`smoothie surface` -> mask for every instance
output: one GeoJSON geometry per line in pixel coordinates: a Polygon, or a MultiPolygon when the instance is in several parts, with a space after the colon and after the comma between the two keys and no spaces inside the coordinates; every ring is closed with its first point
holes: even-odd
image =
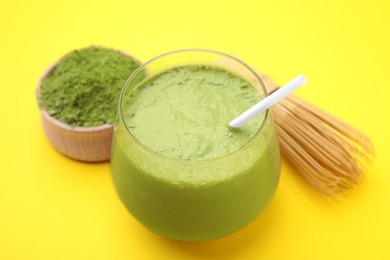
{"type": "Polygon", "coordinates": [[[262,97],[258,91],[246,80],[239,76],[222,68],[208,65],[188,65],[168,69],[143,81],[128,95],[123,98],[122,113],[125,124],[131,134],[142,144],[149,149],[162,155],[178,159],[189,160],[200,160],[216,158],[231,153],[248,143],[258,131],[264,119],[264,113],[238,129],[232,129],[229,125],[230,121],[244,111],[258,102],[262,97]]]}

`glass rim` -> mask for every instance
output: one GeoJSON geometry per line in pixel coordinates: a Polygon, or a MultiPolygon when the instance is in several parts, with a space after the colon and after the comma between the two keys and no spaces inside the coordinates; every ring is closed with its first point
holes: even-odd
{"type": "Polygon", "coordinates": [[[127,126],[124,118],[123,117],[122,108],[124,95],[132,79],[149,64],[163,57],[178,53],[194,52],[198,52],[209,53],[218,55],[226,57],[235,61],[246,68],[255,78],[260,85],[264,93],[264,97],[267,97],[269,94],[263,82],[257,72],[244,62],[237,58],[229,54],[213,50],[208,49],[194,48],[188,49],[181,49],[168,52],[159,55],[147,61],[137,68],[129,77],[126,81],[123,86],[120,94],[118,107],[119,111],[119,120],[118,124],[122,123],[128,136],[140,147],[147,152],[166,160],[171,160],[182,163],[200,163],[214,161],[223,159],[232,156],[237,153],[244,150],[252,144],[256,138],[262,131],[266,122],[267,122],[269,115],[269,109],[266,110],[262,121],[259,127],[254,135],[243,145],[237,149],[233,151],[213,158],[193,160],[181,159],[162,154],[154,151],[140,142],[131,132],[127,126]]]}

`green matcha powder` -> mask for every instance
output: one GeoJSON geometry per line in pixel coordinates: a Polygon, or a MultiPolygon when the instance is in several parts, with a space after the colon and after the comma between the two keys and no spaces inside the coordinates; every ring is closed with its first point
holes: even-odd
{"type": "Polygon", "coordinates": [[[64,56],[46,78],[42,81],[39,99],[40,106],[53,117],[73,127],[90,127],[100,125],[107,123],[111,124],[116,122],[118,101],[121,89],[127,79],[132,73],[136,69],[141,65],[138,62],[116,50],[98,47],[90,47],[71,52],[64,56]]]}

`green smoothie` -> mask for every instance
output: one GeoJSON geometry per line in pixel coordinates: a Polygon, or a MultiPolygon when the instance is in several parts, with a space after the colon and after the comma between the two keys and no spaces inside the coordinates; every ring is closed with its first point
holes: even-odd
{"type": "Polygon", "coordinates": [[[263,96],[245,79],[225,69],[208,65],[188,65],[171,68],[149,77],[123,93],[121,103],[121,121],[115,133],[111,161],[112,176],[115,187],[122,201],[133,216],[151,230],[164,236],[179,240],[194,241],[212,239],[232,233],[251,222],[265,207],[272,197],[278,183],[280,166],[279,151],[271,114],[265,113],[238,129],[233,129],[228,126],[229,121],[259,101],[263,96]]]}

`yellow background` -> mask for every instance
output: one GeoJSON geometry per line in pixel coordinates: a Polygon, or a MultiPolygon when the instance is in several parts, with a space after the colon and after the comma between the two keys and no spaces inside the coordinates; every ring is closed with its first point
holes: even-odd
{"type": "Polygon", "coordinates": [[[96,1],[69,0],[63,1],[26,1],[0,0],[0,120],[0,259],[390,259],[390,175],[389,146],[390,55],[389,48],[390,8],[387,0],[355,1],[300,0],[296,1],[214,1],[210,0],[180,1],[96,1]],[[182,48],[196,47],[213,49],[234,54],[251,65],[269,74],[279,83],[283,83],[302,72],[309,78],[309,84],[298,91],[298,95],[352,124],[371,137],[376,147],[377,157],[365,183],[336,201],[326,200],[318,194],[284,161],[279,189],[267,210],[254,222],[239,232],[221,239],[198,243],[185,243],[162,238],[149,232],[129,215],[119,201],[111,184],[109,164],[84,164],[67,159],[56,152],[49,144],[40,125],[40,117],[35,100],[35,83],[46,66],[72,49],[84,47],[93,44],[98,44],[127,51],[144,61],[164,52],[182,48]]]}

